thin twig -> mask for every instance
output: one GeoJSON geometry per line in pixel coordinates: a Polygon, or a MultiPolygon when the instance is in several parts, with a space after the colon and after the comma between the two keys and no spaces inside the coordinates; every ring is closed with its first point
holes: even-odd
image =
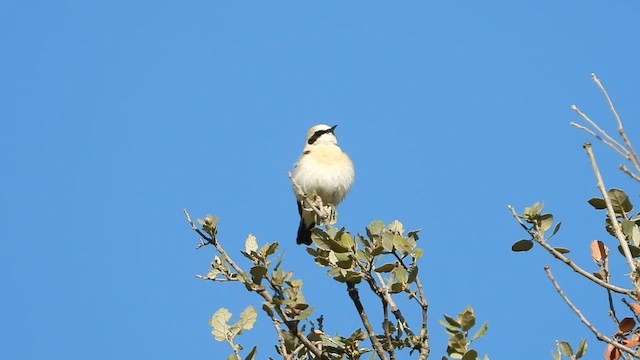
{"type": "Polygon", "coordinates": [[[629,302],[626,298],[622,298],[622,302],[629,307],[630,310],[634,315],[638,323],[639,321],[640,323],[640,317],[636,311],[633,307],[634,304],[629,303],[629,302]]]}
{"type": "MultiPolygon", "coordinates": [[[[422,338],[422,343],[420,349],[420,353],[419,360],[426,360],[430,352],[429,342],[429,338],[427,325],[428,319],[428,307],[429,305],[424,292],[420,279],[416,276],[415,283],[418,290],[418,294],[419,298],[413,296],[421,307],[422,319],[422,325],[421,329],[424,331],[424,335],[422,338]]],[[[403,268],[407,271],[409,271],[409,267],[405,264],[402,258],[394,251],[392,253],[396,258],[403,268]]]]}
{"type": "Polygon", "coordinates": [[[637,271],[636,265],[631,254],[630,249],[625,236],[622,232],[610,199],[597,165],[591,144],[586,142],[583,147],[586,151],[591,163],[592,168],[597,182],[597,186],[602,195],[607,207],[607,214],[615,234],[623,251],[623,253],[626,259],[631,272],[632,280],[636,288],[637,287],[636,283],[637,271]]]}
{"type": "Polygon", "coordinates": [[[278,340],[280,345],[281,353],[284,359],[290,359],[289,355],[287,351],[286,344],[280,328],[280,323],[275,317],[271,317],[273,324],[277,334],[278,340]]]}
{"type": "Polygon", "coordinates": [[[383,310],[383,327],[385,334],[387,351],[391,360],[395,359],[395,353],[394,348],[391,337],[390,329],[390,325],[388,313],[388,304],[384,301],[382,302],[383,310]]]}
{"type": "Polygon", "coordinates": [[[626,289],[613,285],[598,278],[583,269],[578,265],[548,244],[541,236],[529,229],[522,221],[512,206],[508,204],[508,207],[512,215],[525,230],[531,235],[533,240],[540,245],[553,256],[567,265],[576,272],[588,279],[592,281],[598,285],[617,293],[633,297],[633,290],[626,289]]]}
{"type": "Polygon", "coordinates": [[[618,349],[627,353],[634,356],[640,356],[640,352],[637,353],[632,349],[623,345],[599,332],[584,316],[581,312],[569,299],[561,288],[556,280],[553,276],[549,267],[550,266],[545,266],[544,269],[548,277],[552,283],[558,293],[565,302],[578,317],[583,324],[592,331],[598,340],[603,341],[610,344],[618,349]]]}
{"type": "MultiPolygon", "coordinates": [[[[621,156],[626,159],[627,159],[626,149],[621,150],[608,140],[604,139],[599,135],[590,129],[582,125],[578,124],[574,122],[570,122],[570,125],[586,132],[610,147],[615,151],[621,156]]],[[[576,111],[580,114],[586,116],[579,111],[574,105],[576,111]]],[[[623,145],[617,144],[619,147],[623,145]]]]}
{"type": "Polygon", "coordinates": [[[377,338],[374,331],[372,326],[369,320],[362,304],[360,300],[358,291],[353,282],[347,282],[348,293],[354,304],[361,318],[361,320],[368,334],[370,340],[378,356],[381,360],[385,360],[387,359],[382,345],[377,338]]]}
{"type": "Polygon", "coordinates": [[[630,171],[631,170],[627,168],[626,165],[622,164],[619,167],[619,169],[628,175],[633,179],[639,182],[640,182],[640,176],[630,171]]]}
{"type": "Polygon", "coordinates": [[[640,172],[640,160],[637,155],[630,141],[626,135],[621,119],[616,110],[614,106],[608,93],[597,76],[592,72],[592,78],[599,88],[604,95],[615,118],[618,126],[618,131],[624,142],[629,152],[628,158],[634,166],[636,170],[640,172]]]}
{"type": "MultiPolygon", "coordinates": [[[[374,272],[382,285],[380,288],[380,293],[384,298],[385,302],[389,304],[392,313],[398,322],[398,324],[402,330],[406,332],[410,337],[415,336],[409,325],[396,304],[388,290],[388,288],[385,284],[384,280],[378,272],[374,272]]],[[[414,346],[413,341],[409,338],[410,343],[413,348],[414,346]]]]}
{"type": "Polygon", "coordinates": [[[609,135],[575,105],[572,105],[571,108],[573,110],[581,117],[597,130],[601,134],[604,139],[599,137],[592,131],[590,133],[597,138],[606,144],[611,147],[622,156],[625,158],[628,158],[629,151],[621,144],[614,139],[609,135]]]}

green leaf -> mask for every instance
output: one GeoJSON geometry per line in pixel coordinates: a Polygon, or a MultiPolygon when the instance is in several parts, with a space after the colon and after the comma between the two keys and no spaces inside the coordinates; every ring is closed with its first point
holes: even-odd
{"type": "Polygon", "coordinates": [[[241,319],[233,324],[229,328],[229,332],[232,338],[233,337],[240,334],[244,331],[252,329],[255,322],[257,318],[257,313],[253,307],[254,306],[248,306],[240,315],[241,319]]]}
{"type": "Polygon", "coordinates": [[[535,204],[530,207],[526,207],[523,213],[523,217],[524,217],[526,221],[530,221],[539,216],[543,208],[543,206],[540,202],[536,202],[535,204]]]}
{"type": "Polygon", "coordinates": [[[517,252],[523,252],[528,251],[533,248],[533,241],[531,240],[520,240],[518,241],[512,245],[512,251],[517,252]]]}
{"type": "Polygon", "coordinates": [[[258,248],[258,246],[255,235],[249,234],[245,242],[245,249],[246,253],[250,254],[253,252],[257,252],[258,248]]]}
{"type": "Polygon", "coordinates": [[[614,211],[618,214],[628,213],[628,212],[632,211],[633,207],[627,195],[624,191],[617,189],[612,189],[608,191],[608,195],[611,201],[614,211]]]}
{"type": "Polygon", "coordinates": [[[463,355],[462,360],[474,360],[478,359],[478,355],[476,351],[474,350],[469,350],[463,355]]]}
{"type": "Polygon", "coordinates": [[[602,209],[606,209],[606,203],[604,199],[600,198],[593,198],[588,201],[588,203],[591,205],[596,209],[600,210],[602,209]]]}
{"type": "Polygon", "coordinates": [[[230,354],[227,358],[227,360],[241,360],[238,356],[234,354],[230,354]]]}
{"type": "Polygon", "coordinates": [[[559,341],[558,344],[560,351],[565,355],[569,357],[573,356],[573,351],[569,343],[565,341],[559,341]]]}
{"type": "Polygon", "coordinates": [[[408,282],[408,274],[406,270],[402,267],[398,265],[393,272],[393,273],[398,282],[405,284],[408,282]]]}
{"type": "Polygon", "coordinates": [[[415,240],[412,245],[407,239],[399,235],[395,235],[393,238],[393,244],[396,249],[404,256],[408,255],[412,251],[415,246],[415,240]]]}
{"type": "Polygon", "coordinates": [[[399,235],[403,235],[404,231],[403,224],[397,220],[395,220],[391,223],[389,224],[388,229],[392,232],[399,235]]]}
{"type": "Polygon", "coordinates": [[[309,316],[315,311],[315,307],[310,307],[305,310],[299,313],[295,318],[297,320],[303,320],[307,318],[309,316]]]}
{"type": "Polygon", "coordinates": [[[555,235],[556,235],[556,234],[560,229],[562,222],[558,222],[554,228],[554,229],[551,235],[549,236],[551,237],[555,235]]]}
{"type": "Polygon", "coordinates": [[[392,251],[393,249],[393,243],[394,235],[392,232],[388,231],[383,231],[382,234],[382,247],[387,251],[392,251]]]}
{"type": "Polygon", "coordinates": [[[340,236],[339,243],[346,248],[351,249],[355,245],[355,241],[348,233],[344,233],[340,236]]]}
{"type": "Polygon", "coordinates": [[[260,285],[262,280],[266,274],[267,274],[268,270],[266,267],[262,266],[255,266],[250,269],[250,273],[252,276],[252,280],[254,284],[260,285]]]}
{"type": "Polygon", "coordinates": [[[559,247],[555,247],[554,249],[560,253],[563,254],[569,253],[570,251],[570,250],[565,248],[559,247]]]}
{"type": "Polygon", "coordinates": [[[409,272],[407,281],[408,283],[412,283],[416,280],[418,273],[418,267],[414,265],[414,266],[411,267],[409,272]]]}
{"type": "Polygon", "coordinates": [[[637,224],[633,221],[626,220],[622,222],[622,230],[625,235],[630,239],[633,245],[637,247],[640,246],[640,232],[637,224]]]}
{"type": "Polygon", "coordinates": [[[227,323],[230,319],[232,315],[226,308],[219,308],[213,316],[209,322],[209,324],[212,328],[212,335],[214,336],[215,340],[221,342],[226,340],[227,335],[229,328],[227,323]]]}
{"type": "Polygon", "coordinates": [[[254,360],[256,357],[257,352],[257,348],[258,347],[254,346],[251,351],[245,358],[245,360],[254,360]]]}
{"type": "Polygon", "coordinates": [[[441,320],[439,320],[439,323],[446,328],[447,332],[451,335],[454,335],[461,332],[461,331],[458,326],[456,326],[452,325],[445,321],[441,320]]]}
{"type": "MultiPolygon", "coordinates": [[[[640,257],[640,248],[632,245],[629,246],[629,247],[632,257],[636,258],[639,257],[640,257]]],[[[618,245],[618,250],[624,257],[624,253],[622,249],[621,245],[618,245]]]]}
{"type": "Polygon", "coordinates": [[[371,256],[374,257],[375,257],[381,254],[384,250],[385,249],[381,246],[376,246],[378,247],[373,248],[371,252],[371,256]]]}
{"type": "Polygon", "coordinates": [[[544,214],[539,217],[540,224],[540,229],[543,233],[550,229],[553,223],[553,215],[551,214],[544,214]]]}
{"type": "Polygon", "coordinates": [[[263,302],[262,309],[266,312],[268,316],[272,318],[274,317],[274,313],[272,307],[271,307],[272,305],[266,302],[263,302]]]}
{"type": "Polygon", "coordinates": [[[419,260],[423,255],[423,249],[418,248],[414,250],[412,256],[415,260],[419,260]]]}
{"type": "Polygon", "coordinates": [[[392,284],[390,288],[389,292],[393,294],[399,293],[403,291],[405,287],[404,286],[402,283],[397,282],[393,284],[392,284]]]}
{"type": "Polygon", "coordinates": [[[578,350],[577,351],[575,355],[576,355],[576,359],[579,359],[586,354],[587,348],[587,343],[586,339],[582,339],[579,344],[578,350]]]}
{"type": "Polygon", "coordinates": [[[554,360],[561,360],[561,355],[560,353],[555,351],[556,350],[552,350],[551,353],[552,356],[554,360]]]}
{"type": "Polygon", "coordinates": [[[471,340],[472,341],[474,341],[484,336],[485,336],[486,333],[488,329],[488,322],[485,322],[482,326],[473,336],[471,340]]]}
{"type": "Polygon", "coordinates": [[[461,324],[456,320],[449,316],[445,314],[443,315],[445,319],[449,324],[458,328],[461,328],[461,324]]]}
{"type": "Polygon", "coordinates": [[[387,263],[389,264],[385,264],[378,267],[373,271],[375,271],[379,273],[384,273],[391,272],[394,268],[395,270],[396,265],[391,263],[387,263]]]}
{"type": "Polygon", "coordinates": [[[278,249],[279,245],[278,242],[273,242],[275,243],[270,244],[267,250],[266,251],[266,256],[268,256],[276,253],[278,249]]]}
{"type": "Polygon", "coordinates": [[[473,309],[469,306],[467,306],[463,312],[458,316],[458,321],[460,322],[462,330],[466,331],[470,330],[475,324],[475,315],[473,309]]]}
{"type": "Polygon", "coordinates": [[[384,227],[384,223],[381,221],[378,220],[376,221],[371,222],[367,228],[371,234],[380,234],[380,233],[384,227]]]}

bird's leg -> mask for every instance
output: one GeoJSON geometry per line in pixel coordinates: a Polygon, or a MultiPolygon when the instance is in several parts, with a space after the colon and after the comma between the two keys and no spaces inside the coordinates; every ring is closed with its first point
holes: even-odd
{"type": "Polygon", "coordinates": [[[323,209],[328,216],[326,222],[331,225],[335,224],[337,221],[337,211],[336,207],[332,204],[326,204],[323,209]]]}

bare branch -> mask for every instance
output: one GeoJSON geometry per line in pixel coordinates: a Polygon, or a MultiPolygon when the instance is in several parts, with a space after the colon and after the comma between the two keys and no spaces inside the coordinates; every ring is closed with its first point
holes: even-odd
{"type": "Polygon", "coordinates": [[[622,145],[614,139],[609,135],[575,105],[572,105],[571,108],[573,110],[581,117],[597,130],[602,136],[602,137],[599,136],[592,131],[587,129],[587,128],[574,123],[570,123],[574,126],[583,129],[609,146],[617,152],[627,160],[629,156],[629,151],[622,145]]]}
{"type": "Polygon", "coordinates": [[[608,93],[597,76],[592,72],[592,78],[599,88],[604,95],[615,118],[618,126],[618,131],[624,142],[629,152],[629,156],[627,157],[631,162],[637,171],[640,172],[640,160],[625,132],[621,119],[616,110],[614,106],[608,93]]]}
{"type": "MultiPolygon", "coordinates": [[[[419,298],[414,295],[413,298],[417,301],[421,308],[422,318],[422,324],[421,329],[425,330],[422,339],[422,343],[420,349],[420,353],[419,360],[425,360],[428,358],[430,351],[429,342],[429,338],[427,325],[428,319],[428,308],[429,304],[426,298],[420,279],[416,276],[415,282],[418,290],[418,294],[419,298]]],[[[409,267],[405,264],[403,259],[393,250],[393,254],[401,265],[405,270],[409,271],[409,267]]],[[[381,281],[382,281],[381,276],[378,275],[381,281]]]]}
{"type": "Polygon", "coordinates": [[[348,293],[354,304],[361,318],[362,323],[367,331],[369,338],[379,358],[383,360],[387,360],[384,350],[381,343],[379,341],[376,336],[372,326],[369,320],[362,304],[360,300],[358,291],[353,282],[347,282],[348,293]]]}
{"type": "Polygon", "coordinates": [[[278,340],[280,345],[279,346],[281,350],[282,355],[284,359],[292,359],[287,352],[285,341],[280,328],[280,321],[279,321],[273,316],[271,319],[277,334],[278,340]]]}
{"type": "Polygon", "coordinates": [[[550,266],[545,266],[544,269],[548,277],[552,283],[556,290],[560,296],[571,309],[578,317],[583,324],[592,331],[598,340],[603,341],[610,344],[618,349],[636,357],[640,356],[640,352],[637,352],[630,348],[623,345],[599,332],[584,316],[581,312],[569,299],[564,292],[560,287],[558,283],[553,276],[549,267],[550,266]]]}
{"type": "Polygon", "coordinates": [[[612,227],[622,249],[632,274],[631,274],[634,285],[637,289],[636,281],[637,273],[636,265],[631,254],[630,249],[625,236],[622,231],[606,189],[601,175],[598,168],[592,148],[591,143],[586,143],[582,146],[586,151],[591,163],[592,168],[597,181],[597,185],[607,206],[607,215],[612,225],[612,227]]]}
{"type": "MultiPolygon", "coordinates": [[[[628,158],[626,149],[616,142],[614,143],[618,145],[616,145],[608,140],[603,138],[590,129],[582,125],[578,124],[574,122],[570,122],[570,125],[586,132],[610,147],[615,151],[621,156],[626,159],[628,158]]],[[[572,108],[580,114],[587,116],[579,111],[575,104],[572,108]]]]}
{"type": "Polygon", "coordinates": [[[623,164],[619,166],[619,169],[628,175],[633,179],[639,182],[640,182],[640,176],[632,172],[623,164]]]}

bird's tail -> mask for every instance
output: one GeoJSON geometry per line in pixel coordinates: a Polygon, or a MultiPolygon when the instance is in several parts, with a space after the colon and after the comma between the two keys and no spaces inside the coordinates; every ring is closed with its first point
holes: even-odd
{"type": "Polygon", "coordinates": [[[297,244],[303,244],[310,245],[312,244],[311,235],[311,230],[314,226],[313,222],[309,227],[304,224],[304,220],[301,218],[297,234],[297,238],[296,240],[297,244]]]}

